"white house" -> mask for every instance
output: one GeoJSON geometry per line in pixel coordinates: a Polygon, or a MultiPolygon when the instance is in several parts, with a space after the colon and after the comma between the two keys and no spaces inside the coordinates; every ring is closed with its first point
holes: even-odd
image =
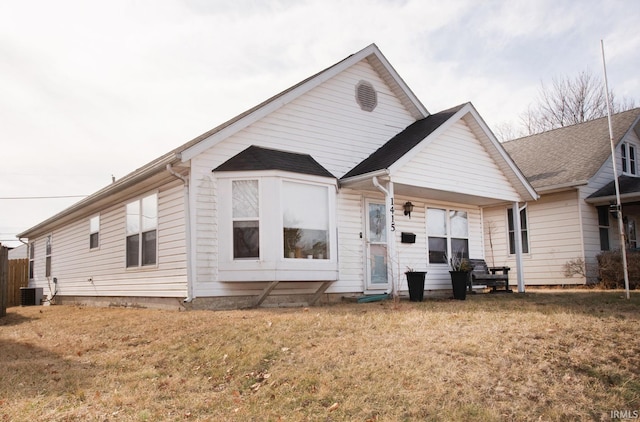
{"type": "Polygon", "coordinates": [[[406,291],[405,267],[427,271],[426,290],[451,289],[445,256],[457,253],[474,258],[485,257],[485,208],[520,206],[537,198],[537,194],[469,102],[431,115],[373,44],[155,160],[47,220],[19,234],[30,242],[31,287],[41,287],[59,302],[222,308],[286,302],[305,303],[335,300],[343,296],[406,291]],[[415,234],[415,243],[402,243],[408,236],[401,233],[415,234]]]}
{"type": "MultiPolygon", "coordinates": [[[[596,257],[601,251],[619,249],[621,245],[617,221],[609,208],[616,203],[611,147],[608,119],[604,118],[553,130],[503,143],[504,147],[540,195],[540,199],[524,207],[521,212],[523,239],[523,269],[527,285],[583,284],[597,282],[596,257]],[[564,265],[570,261],[586,263],[586,277],[575,274],[568,279],[564,274],[564,265]]],[[[637,154],[640,150],[640,107],[613,115],[611,119],[617,170],[621,195],[626,247],[638,248],[637,225],[640,214],[640,173],[637,154]]],[[[485,244],[492,244],[485,252],[488,265],[515,265],[513,246],[509,244],[510,237],[505,234],[507,215],[502,207],[485,208],[485,244]],[[489,228],[493,228],[492,241],[489,242],[489,228]]]]}

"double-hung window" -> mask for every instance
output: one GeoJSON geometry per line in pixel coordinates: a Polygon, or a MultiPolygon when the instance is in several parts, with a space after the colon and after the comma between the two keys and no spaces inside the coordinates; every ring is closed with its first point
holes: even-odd
{"type": "Polygon", "coordinates": [[[234,180],[232,183],[232,209],[233,231],[233,259],[256,259],[260,258],[260,238],[259,207],[259,187],[258,180],[234,180]]]}
{"type": "Polygon", "coordinates": [[[598,218],[599,233],[600,243],[600,248],[602,251],[606,251],[610,250],[609,235],[609,229],[610,225],[609,218],[609,206],[597,206],[598,218]]]}
{"type": "MultiPolygon", "coordinates": [[[[511,254],[516,254],[516,248],[515,223],[514,219],[513,208],[509,208],[507,211],[508,223],[509,252],[511,254]]],[[[522,253],[529,253],[528,229],[527,216],[526,208],[523,208],[520,212],[521,237],[522,241],[522,253]]]]}
{"type": "Polygon", "coordinates": [[[462,258],[469,258],[468,213],[464,211],[451,209],[427,208],[427,222],[429,257],[429,263],[447,263],[447,257],[451,257],[456,256],[462,258]]]}
{"type": "Polygon", "coordinates": [[[126,205],[126,267],[137,267],[157,264],[157,235],[158,215],[157,194],[152,194],[141,199],[131,202],[126,205]]]}
{"type": "Polygon", "coordinates": [[[35,279],[34,278],[34,274],[35,252],[35,242],[31,242],[30,244],[29,242],[29,249],[28,276],[29,280],[35,279]]]}
{"type": "Polygon", "coordinates": [[[99,240],[100,220],[100,216],[98,215],[91,218],[89,222],[90,234],[89,239],[89,243],[90,249],[95,249],[99,247],[99,240]]]}
{"type": "Polygon", "coordinates": [[[636,164],[636,149],[634,145],[627,143],[621,143],[621,156],[622,172],[626,174],[637,175],[636,164]]]}
{"type": "Polygon", "coordinates": [[[45,252],[45,277],[50,277],[51,275],[51,266],[52,244],[52,236],[48,235],[46,239],[45,252]]]}

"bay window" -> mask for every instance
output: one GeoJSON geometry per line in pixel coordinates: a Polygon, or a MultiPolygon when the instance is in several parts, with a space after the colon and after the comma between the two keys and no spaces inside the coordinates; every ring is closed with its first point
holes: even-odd
{"type": "Polygon", "coordinates": [[[260,281],[275,280],[308,281],[337,279],[335,210],[336,179],[289,172],[271,171],[216,172],[219,203],[217,228],[219,237],[218,276],[220,281],[260,281]]]}

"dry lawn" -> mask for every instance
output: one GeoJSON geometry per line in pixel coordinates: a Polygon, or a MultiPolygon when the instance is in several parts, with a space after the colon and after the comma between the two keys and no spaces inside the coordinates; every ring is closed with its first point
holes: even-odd
{"type": "Polygon", "coordinates": [[[112,308],[92,308],[64,306],[9,308],[7,317],[0,319],[0,420],[105,421],[209,420],[214,421],[375,421],[610,420],[614,410],[640,411],[640,293],[633,292],[630,302],[619,292],[553,290],[511,295],[474,295],[465,301],[433,300],[417,303],[388,301],[363,304],[345,304],[313,308],[186,312],[112,308]]]}

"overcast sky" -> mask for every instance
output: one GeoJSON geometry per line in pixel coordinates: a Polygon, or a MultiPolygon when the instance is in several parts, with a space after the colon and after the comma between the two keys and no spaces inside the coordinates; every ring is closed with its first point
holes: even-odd
{"type": "Polygon", "coordinates": [[[6,198],[88,195],[150,161],[309,76],[376,42],[379,48],[431,113],[471,100],[490,127],[515,122],[536,96],[542,82],[550,83],[553,77],[574,76],[584,69],[602,77],[600,39],[604,40],[609,84],[618,97],[627,97],[640,104],[640,33],[640,2],[635,0],[546,1],[380,0],[261,1],[257,0],[116,0],[102,1],[0,0],[0,242],[15,247],[14,236],[74,203],[81,198],[27,200],[6,198]]]}

